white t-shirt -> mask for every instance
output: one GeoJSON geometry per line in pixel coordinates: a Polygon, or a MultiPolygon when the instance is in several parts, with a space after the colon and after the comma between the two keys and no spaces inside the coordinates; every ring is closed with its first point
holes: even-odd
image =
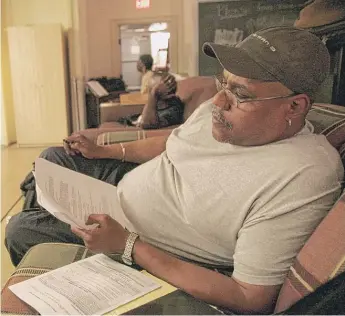
{"type": "Polygon", "coordinates": [[[343,169],[338,153],[328,142],[324,136],[313,134],[311,124],[307,122],[303,130],[294,137],[263,146],[245,147],[218,142],[212,137],[211,102],[209,101],[199,107],[184,125],[173,131],[166,144],[166,151],[159,156],[128,173],[118,185],[118,194],[126,219],[126,227],[138,233],[142,239],[173,254],[205,263],[234,266],[233,276],[246,283],[268,285],[281,284],[297,253],[339,196],[343,174],[343,169]]]}

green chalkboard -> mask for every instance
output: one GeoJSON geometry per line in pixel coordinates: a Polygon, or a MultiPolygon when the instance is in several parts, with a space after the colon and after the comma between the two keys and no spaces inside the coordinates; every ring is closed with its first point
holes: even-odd
{"type": "Polygon", "coordinates": [[[248,0],[233,0],[231,1],[209,2],[203,2],[199,3],[199,75],[210,76],[218,73],[222,70],[217,61],[204,55],[202,51],[202,46],[204,42],[213,42],[222,43],[228,45],[234,45],[239,41],[254,32],[260,29],[273,26],[292,25],[298,16],[300,11],[303,7],[306,0],[248,0]]]}

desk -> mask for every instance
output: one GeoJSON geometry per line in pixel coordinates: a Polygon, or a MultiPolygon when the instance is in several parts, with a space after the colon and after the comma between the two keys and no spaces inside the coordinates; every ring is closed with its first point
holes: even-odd
{"type": "Polygon", "coordinates": [[[142,113],[143,108],[145,104],[123,104],[119,102],[106,102],[100,104],[100,119],[99,124],[101,124],[107,122],[113,122],[118,121],[119,118],[127,116],[134,114],[142,113]]]}
{"type": "Polygon", "coordinates": [[[114,91],[110,93],[109,94],[109,95],[101,97],[98,97],[91,93],[86,93],[86,107],[87,127],[90,128],[97,127],[100,123],[100,105],[101,103],[110,101],[110,100],[114,101],[119,100],[119,95],[125,91],[114,91]]]}

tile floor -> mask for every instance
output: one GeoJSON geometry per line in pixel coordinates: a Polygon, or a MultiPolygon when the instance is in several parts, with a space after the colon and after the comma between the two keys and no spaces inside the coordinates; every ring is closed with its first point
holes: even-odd
{"type": "Polygon", "coordinates": [[[6,222],[6,218],[19,212],[23,202],[21,199],[20,184],[26,175],[32,168],[32,163],[35,159],[42,151],[45,148],[20,148],[14,145],[5,148],[1,148],[1,247],[0,245],[1,253],[1,286],[3,286],[9,276],[13,272],[14,268],[11,263],[10,259],[4,244],[4,238],[6,222]]]}

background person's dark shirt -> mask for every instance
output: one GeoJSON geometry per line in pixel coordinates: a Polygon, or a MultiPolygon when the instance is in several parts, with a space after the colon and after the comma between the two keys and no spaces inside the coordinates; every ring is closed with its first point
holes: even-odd
{"type": "MultiPolygon", "coordinates": [[[[174,95],[166,99],[162,100],[160,99],[157,101],[156,106],[157,124],[143,124],[143,129],[156,129],[176,125],[183,123],[184,104],[180,98],[174,95]]],[[[136,114],[121,118],[117,121],[122,124],[130,126],[135,126],[134,122],[136,121],[141,114],[136,114]]]]}

